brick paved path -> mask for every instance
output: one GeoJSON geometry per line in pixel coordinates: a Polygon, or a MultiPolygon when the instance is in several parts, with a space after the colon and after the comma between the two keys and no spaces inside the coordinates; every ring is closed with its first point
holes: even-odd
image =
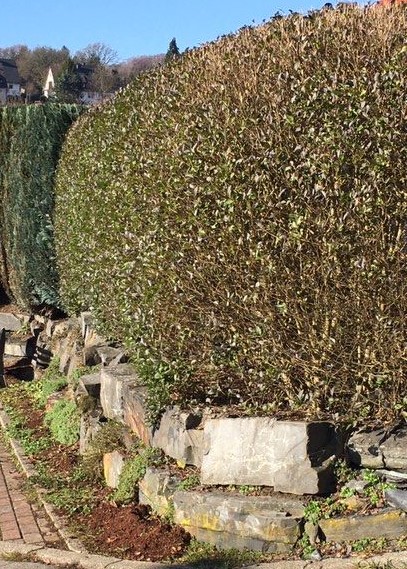
{"type": "Polygon", "coordinates": [[[12,461],[9,452],[0,440],[0,536],[2,541],[13,541],[17,543],[36,544],[47,546],[58,546],[60,539],[56,530],[41,506],[29,503],[21,488],[26,477],[18,471],[12,461]]]}

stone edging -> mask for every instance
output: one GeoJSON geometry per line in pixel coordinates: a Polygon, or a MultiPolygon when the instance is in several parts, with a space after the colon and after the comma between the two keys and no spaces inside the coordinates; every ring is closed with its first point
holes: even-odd
{"type": "MultiPolygon", "coordinates": [[[[24,556],[31,560],[48,564],[59,565],[66,567],[75,566],[84,569],[192,569],[191,566],[173,564],[175,565],[138,561],[121,560],[117,558],[58,550],[32,545],[18,544],[11,542],[0,542],[0,558],[18,554],[24,556]]],[[[378,555],[367,558],[354,557],[346,559],[340,558],[336,559],[328,558],[317,562],[297,560],[278,561],[249,566],[245,569],[368,569],[372,563],[379,564],[393,563],[394,569],[407,569],[407,552],[395,552],[378,555]]]]}

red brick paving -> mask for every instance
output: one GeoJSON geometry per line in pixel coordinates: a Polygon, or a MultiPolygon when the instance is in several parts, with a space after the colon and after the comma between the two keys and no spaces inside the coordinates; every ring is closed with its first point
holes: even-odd
{"type": "Polygon", "coordinates": [[[51,546],[59,541],[58,533],[45,513],[40,507],[34,504],[30,504],[21,489],[25,477],[16,469],[4,444],[0,440],[0,539],[4,541],[12,541],[16,543],[39,544],[37,545],[51,546]]]}

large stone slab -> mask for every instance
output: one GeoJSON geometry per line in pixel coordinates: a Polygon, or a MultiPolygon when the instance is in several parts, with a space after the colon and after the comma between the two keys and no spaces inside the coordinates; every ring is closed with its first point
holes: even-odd
{"type": "Polygon", "coordinates": [[[131,364],[118,364],[117,366],[113,366],[102,368],[100,375],[101,383],[100,398],[105,417],[111,419],[115,420],[127,425],[131,430],[135,434],[146,444],[150,444],[152,439],[152,428],[148,425],[147,418],[146,399],[147,395],[145,387],[141,383],[139,378],[135,370],[131,364]]]}
{"type": "Polygon", "coordinates": [[[389,489],[385,490],[385,498],[387,503],[391,506],[407,512],[407,490],[402,490],[395,488],[397,489],[389,489]]]}
{"type": "Polygon", "coordinates": [[[129,360],[125,353],[124,349],[110,346],[106,342],[104,343],[86,344],[83,349],[83,364],[86,366],[95,366],[101,364],[104,366],[110,365],[115,366],[120,363],[125,363],[129,360]]]}
{"type": "Polygon", "coordinates": [[[103,424],[101,421],[101,417],[102,413],[101,409],[96,409],[92,411],[81,415],[79,447],[79,451],[81,455],[85,454],[93,440],[96,434],[103,428],[103,424]]]}
{"type": "Polygon", "coordinates": [[[85,396],[90,396],[96,400],[100,400],[101,383],[100,372],[89,374],[84,375],[79,378],[78,383],[77,392],[82,394],[85,396]]]}
{"type": "Polygon", "coordinates": [[[17,331],[21,328],[23,323],[23,319],[18,317],[11,313],[0,313],[0,331],[3,327],[7,331],[17,331]]]}
{"type": "Polygon", "coordinates": [[[349,459],[352,464],[366,468],[379,469],[385,468],[390,469],[407,471],[407,428],[403,427],[391,433],[386,432],[384,429],[380,429],[371,431],[360,431],[353,434],[350,438],[347,445],[347,452],[349,459]]]}
{"type": "Polygon", "coordinates": [[[41,330],[40,328],[33,326],[32,329],[33,333],[37,331],[37,341],[36,348],[33,360],[34,365],[38,365],[39,367],[44,368],[48,367],[51,361],[53,354],[51,343],[51,339],[44,330],[41,330]]]}
{"type": "Polygon", "coordinates": [[[91,312],[82,312],[79,319],[80,321],[81,332],[85,345],[85,346],[99,344],[97,345],[102,345],[107,342],[96,332],[96,326],[95,319],[91,312]]]}
{"type": "Polygon", "coordinates": [[[103,465],[104,475],[105,481],[107,486],[111,488],[118,488],[119,484],[120,476],[123,469],[124,463],[124,456],[117,451],[112,451],[114,452],[104,454],[103,459],[103,465]]]}
{"type": "Polygon", "coordinates": [[[387,469],[402,470],[407,471],[407,427],[403,427],[392,433],[383,442],[380,446],[381,451],[384,457],[385,465],[387,469]]]}
{"type": "Polygon", "coordinates": [[[362,466],[366,468],[381,468],[385,467],[383,454],[380,445],[384,441],[386,434],[384,430],[363,431],[363,430],[353,434],[350,438],[347,444],[347,452],[350,462],[356,466],[362,466]]]}
{"type": "Polygon", "coordinates": [[[182,463],[191,465],[200,466],[202,462],[203,450],[203,429],[197,429],[202,420],[202,415],[198,413],[181,412],[177,407],[171,407],[166,410],[161,419],[159,429],[154,433],[153,442],[153,446],[162,449],[164,453],[182,463]]]}
{"type": "Polygon", "coordinates": [[[8,356],[21,357],[26,357],[31,360],[34,356],[36,347],[36,338],[33,336],[22,338],[12,335],[6,338],[4,349],[4,354],[8,356]]]}
{"type": "Polygon", "coordinates": [[[288,512],[281,510],[273,510],[274,502],[266,497],[232,497],[224,493],[204,493],[197,491],[187,492],[175,492],[173,499],[174,507],[174,521],[185,528],[199,540],[206,541],[220,547],[234,547],[238,549],[248,548],[263,551],[273,551],[286,552],[292,549],[300,536],[301,518],[290,516],[288,512]]]}
{"type": "Polygon", "coordinates": [[[261,418],[226,418],[207,420],[204,427],[204,452],[201,470],[201,480],[203,484],[242,485],[260,485],[271,486],[277,491],[298,494],[311,494],[328,493],[335,490],[335,480],[332,467],[333,458],[341,454],[341,445],[334,426],[326,421],[313,423],[281,421],[265,417],[261,418]]]}
{"type": "Polygon", "coordinates": [[[152,445],[153,435],[153,430],[148,421],[147,402],[147,388],[143,386],[137,377],[132,381],[124,382],[122,391],[123,401],[123,421],[137,437],[147,445],[152,445]]]}
{"type": "Polygon", "coordinates": [[[135,369],[129,364],[120,364],[116,367],[104,368],[101,369],[100,378],[101,383],[100,394],[101,404],[106,418],[118,421],[124,423],[123,392],[124,385],[130,383],[138,382],[138,378],[135,369]]]}
{"type": "Polygon", "coordinates": [[[157,515],[165,516],[169,511],[172,505],[172,498],[180,483],[181,479],[167,470],[149,467],[146,471],[146,474],[139,483],[139,502],[150,506],[157,515]]]}
{"type": "Polygon", "coordinates": [[[379,538],[383,537],[391,539],[395,539],[407,533],[407,518],[405,513],[399,510],[389,510],[381,513],[367,516],[359,515],[348,517],[335,518],[320,520],[319,525],[327,541],[339,542],[344,541],[350,541],[368,538],[379,538]]]}

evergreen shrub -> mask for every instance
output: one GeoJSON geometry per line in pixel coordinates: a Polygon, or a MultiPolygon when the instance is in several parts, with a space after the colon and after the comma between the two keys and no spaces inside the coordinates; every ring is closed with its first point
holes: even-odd
{"type": "Polygon", "coordinates": [[[78,116],[81,109],[75,105],[64,105],[46,104],[3,107],[0,111],[0,234],[1,249],[0,278],[3,286],[9,297],[22,306],[28,307],[41,304],[58,305],[58,278],[56,268],[53,235],[54,179],[55,168],[67,129],[78,116]]]}
{"type": "Polygon", "coordinates": [[[152,409],[157,412],[167,402],[239,405],[240,409],[296,417],[391,420],[406,412],[404,331],[405,315],[407,145],[406,134],[407,82],[407,11],[402,8],[354,8],[276,19],[191,51],[175,61],[143,75],[108,103],[81,118],[69,133],[57,174],[56,235],[63,301],[70,312],[92,309],[105,333],[124,342],[132,352],[140,372],[149,386],[152,409]]]}

